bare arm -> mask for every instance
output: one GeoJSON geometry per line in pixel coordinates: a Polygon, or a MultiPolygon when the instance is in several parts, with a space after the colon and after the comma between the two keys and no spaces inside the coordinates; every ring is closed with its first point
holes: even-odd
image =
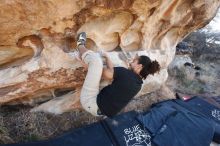
{"type": "Polygon", "coordinates": [[[112,62],[106,53],[101,54],[104,55],[102,56],[106,58],[106,68],[103,68],[102,78],[103,77],[105,79],[112,80],[113,78],[114,71],[114,67],[112,62]]]}

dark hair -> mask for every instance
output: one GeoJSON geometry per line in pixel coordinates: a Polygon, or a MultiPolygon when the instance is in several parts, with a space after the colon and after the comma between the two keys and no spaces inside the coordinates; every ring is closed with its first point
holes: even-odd
{"type": "Polygon", "coordinates": [[[141,75],[142,79],[146,79],[146,78],[149,74],[153,74],[152,75],[160,70],[160,66],[158,62],[156,60],[152,61],[151,61],[149,57],[145,56],[141,55],[143,56],[139,56],[138,63],[143,65],[143,67],[141,71],[140,72],[140,77],[141,75]]]}

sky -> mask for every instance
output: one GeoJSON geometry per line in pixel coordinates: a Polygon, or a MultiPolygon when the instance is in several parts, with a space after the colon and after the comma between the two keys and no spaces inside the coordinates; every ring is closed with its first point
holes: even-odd
{"type": "Polygon", "coordinates": [[[215,32],[217,31],[220,32],[220,9],[219,7],[217,14],[214,18],[206,27],[211,27],[212,31],[215,32]]]}

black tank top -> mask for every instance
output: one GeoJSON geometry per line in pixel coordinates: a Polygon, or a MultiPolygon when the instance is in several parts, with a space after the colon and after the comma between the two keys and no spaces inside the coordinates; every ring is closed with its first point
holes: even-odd
{"type": "Polygon", "coordinates": [[[131,70],[127,69],[123,67],[114,67],[114,71],[113,80],[112,84],[109,85],[103,88],[100,92],[97,97],[97,104],[101,112],[106,115],[106,116],[111,117],[115,115],[123,109],[129,102],[140,90],[143,82],[139,75],[138,75],[131,70]]]}

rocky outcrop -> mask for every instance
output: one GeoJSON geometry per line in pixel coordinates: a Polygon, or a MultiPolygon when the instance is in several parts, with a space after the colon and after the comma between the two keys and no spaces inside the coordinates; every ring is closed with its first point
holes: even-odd
{"type": "MultiPolygon", "coordinates": [[[[37,1],[31,0],[27,1],[17,0],[4,0],[0,2],[0,31],[1,35],[0,40],[0,63],[1,67],[0,74],[0,104],[18,104],[18,103],[35,105],[37,103],[47,102],[33,109],[33,111],[48,111],[54,113],[62,113],[78,107],[79,95],[86,73],[82,65],[71,52],[76,47],[75,36],[79,31],[85,31],[88,35],[88,42],[87,47],[94,51],[101,50],[108,51],[112,59],[115,66],[126,66],[125,62],[120,58],[122,52],[115,49],[119,46],[126,52],[130,52],[131,56],[137,54],[144,54],[159,62],[162,68],[159,73],[148,77],[144,82],[142,90],[137,96],[156,90],[166,81],[168,75],[167,68],[170,63],[173,59],[175,54],[175,47],[186,35],[195,30],[202,27],[211,20],[220,4],[219,0],[204,1],[200,0],[173,0],[169,1],[153,0],[93,0],[89,1],[75,0],[47,0],[37,1]],[[66,91],[73,91],[68,93],[66,91]]],[[[102,81],[102,87],[107,85],[109,82],[102,81]]]]}
{"type": "Polygon", "coordinates": [[[220,46],[214,42],[212,43],[206,42],[207,39],[201,39],[205,34],[201,35],[201,30],[196,32],[192,33],[187,37],[182,42],[177,45],[176,53],[175,57],[168,67],[168,71],[169,75],[167,82],[166,81],[167,86],[175,92],[182,93],[186,95],[207,97],[220,96],[220,69],[218,55],[218,51],[217,46],[220,46]],[[206,45],[201,48],[204,44],[206,45]],[[202,54],[201,56],[198,54],[202,54]]]}

